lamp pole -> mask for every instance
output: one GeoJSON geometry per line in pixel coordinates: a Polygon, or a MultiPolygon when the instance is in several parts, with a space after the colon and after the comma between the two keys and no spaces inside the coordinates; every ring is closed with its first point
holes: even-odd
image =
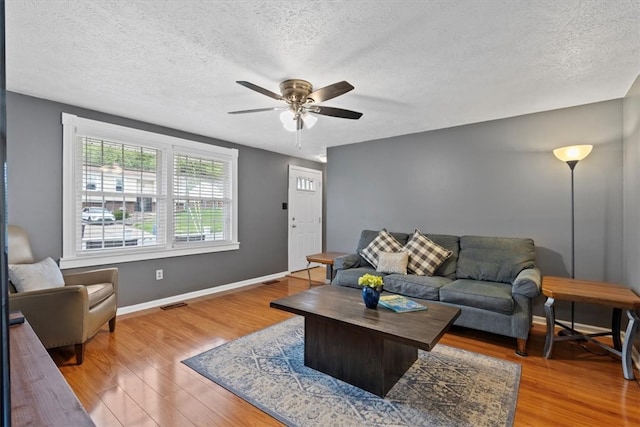
{"type": "MultiPolygon", "coordinates": [[[[574,192],[574,170],[579,160],[571,160],[566,162],[570,168],[571,174],[571,278],[575,280],[575,215],[574,192]]],[[[571,301],[571,329],[573,333],[574,327],[574,319],[575,305],[573,301],[571,301]]]]}
{"type": "MultiPolygon", "coordinates": [[[[570,169],[571,173],[571,278],[575,280],[575,216],[574,193],[574,169],[578,162],[589,155],[593,147],[592,145],[577,145],[558,148],[553,150],[554,155],[560,160],[566,162],[570,169]]],[[[573,301],[571,303],[571,333],[574,333],[574,321],[575,305],[573,301]]],[[[559,332],[565,334],[570,333],[563,329],[559,332]]]]}

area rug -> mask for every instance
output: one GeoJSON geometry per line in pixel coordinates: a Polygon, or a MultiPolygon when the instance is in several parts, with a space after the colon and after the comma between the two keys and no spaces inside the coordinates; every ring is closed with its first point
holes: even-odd
{"type": "Polygon", "coordinates": [[[304,318],[296,317],[215,348],[183,361],[188,366],[289,426],[345,426],[511,426],[513,422],[520,379],[520,365],[439,344],[430,352],[419,351],[419,358],[386,396],[382,398],[304,366],[304,318]]]}

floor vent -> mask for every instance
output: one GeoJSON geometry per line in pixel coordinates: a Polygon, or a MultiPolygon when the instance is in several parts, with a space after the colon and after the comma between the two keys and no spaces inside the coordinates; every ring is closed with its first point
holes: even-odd
{"type": "Polygon", "coordinates": [[[263,284],[267,285],[276,284],[274,283],[279,283],[279,280],[277,280],[273,279],[275,280],[270,280],[263,282],[263,284]]]}
{"type": "Polygon", "coordinates": [[[163,310],[167,310],[182,307],[187,306],[187,304],[183,302],[180,302],[176,303],[163,306],[161,306],[159,307],[163,310]]]}

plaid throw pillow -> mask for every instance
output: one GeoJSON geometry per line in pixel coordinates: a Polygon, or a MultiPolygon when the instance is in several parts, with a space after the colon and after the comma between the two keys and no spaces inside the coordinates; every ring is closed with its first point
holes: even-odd
{"type": "Polygon", "coordinates": [[[414,233],[403,249],[409,253],[408,271],[421,276],[427,275],[432,276],[439,266],[452,255],[452,252],[440,246],[429,239],[421,233],[419,229],[415,229],[414,233]]]}
{"type": "Polygon", "coordinates": [[[359,252],[361,256],[374,267],[378,267],[378,258],[380,252],[398,252],[402,250],[402,246],[385,228],[379,232],[377,237],[366,247],[359,252]]]}

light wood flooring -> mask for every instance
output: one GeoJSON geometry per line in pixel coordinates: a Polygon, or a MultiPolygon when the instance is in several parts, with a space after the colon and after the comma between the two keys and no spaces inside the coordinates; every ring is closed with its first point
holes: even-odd
{"type": "MultiPolygon", "coordinates": [[[[73,349],[57,349],[51,353],[67,381],[98,426],[275,426],[281,424],[273,418],[183,365],[181,361],[213,347],[289,318],[290,314],[268,307],[271,300],[309,289],[307,279],[289,277],[268,285],[261,284],[240,290],[189,301],[187,306],[168,310],[154,309],[119,317],[115,334],[110,334],[106,326],[87,344],[84,364],[74,366],[73,349]]],[[[586,351],[580,344],[561,342],[555,344],[552,360],[542,358],[545,331],[543,325],[535,325],[528,345],[529,357],[523,358],[514,355],[515,340],[455,327],[441,339],[441,343],[522,364],[522,373],[515,422],[517,426],[640,426],[640,382],[624,380],[619,359],[608,355],[595,355],[601,350],[586,351]]],[[[313,269],[314,280],[323,281],[324,269],[313,269]]]]}

